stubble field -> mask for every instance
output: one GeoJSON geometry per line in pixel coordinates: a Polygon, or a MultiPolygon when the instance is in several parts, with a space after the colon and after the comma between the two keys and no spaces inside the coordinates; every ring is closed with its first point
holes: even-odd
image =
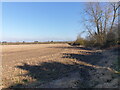
{"type": "MultiPolygon", "coordinates": [[[[109,78],[109,73],[111,76],[111,70],[107,70],[106,68],[101,68],[105,66],[107,67],[109,66],[109,62],[105,64],[106,63],[102,61],[104,58],[103,51],[99,50],[93,50],[86,48],[82,47],[74,47],[67,44],[32,44],[30,45],[2,45],[2,51],[1,55],[2,59],[2,83],[1,87],[5,88],[8,87],[44,87],[68,87],[77,87],[77,85],[81,84],[81,87],[86,87],[86,86],[90,87],[94,87],[96,85],[100,83],[106,83],[105,79],[104,77],[102,81],[94,81],[97,82],[90,85],[91,80],[88,83],[88,81],[90,77],[92,81],[94,77],[95,79],[95,75],[96,69],[99,69],[97,73],[105,73],[109,78]],[[85,85],[83,85],[82,81],[84,81],[85,85]],[[99,72],[99,70],[103,71],[99,72]]],[[[96,77],[102,77],[99,74],[96,77]]],[[[114,80],[114,82],[118,82],[116,81],[114,80]]],[[[112,84],[111,87],[113,86],[112,84]]]]}

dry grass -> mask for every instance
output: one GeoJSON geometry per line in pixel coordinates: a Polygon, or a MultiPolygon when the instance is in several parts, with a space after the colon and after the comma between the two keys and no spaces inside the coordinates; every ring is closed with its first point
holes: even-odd
{"type": "MultiPolygon", "coordinates": [[[[2,75],[3,85],[1,86],[8,87],[12,86],[16,87],[16,85],[20,87],[24,85],[28,85],[31,83],[39,82],[39,86],[40,85],[44,83],[49,82],[58,78],[63,77],[69,73],[76,70],[80,70],[78,69],[80,68],[85,70],[85,74],[88,74],[87,70],[92,68],[99,69],[106,69],[111,72],[115,70],[108,68],[110,66],[101,66],[103,65],[98,62],[102,62],[103,58],[102,59],[103,55],[101,55],[102,51],[98,50],[93,50],[87,49],[83,47],[74,47],[70,46],[67,44],[34,44],[30,45],[4,45],[0,46],[1,48],[2,46],[2,62],[3,70],[2,75]],[[85,67],[90,67],[88,68],[85,67]]],[[[77,76],[75,77],[78,77],[78,73],[77,76]]],[[[67,81],[69,80],[64,79],[67,81]]],[[[72,84],[67,84],[70,85],[72,84]]]]}

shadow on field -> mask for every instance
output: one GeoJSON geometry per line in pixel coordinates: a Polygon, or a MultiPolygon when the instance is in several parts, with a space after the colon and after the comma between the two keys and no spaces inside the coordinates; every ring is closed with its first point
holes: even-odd
{"type": "Polygon", "coordinates": [[[81,46],[67,46],[65,47],[47,47],[50,48],[56,48],[69,49],[76,49],[87,50],[91,50],[93,49],[81,46]]]}
{"type": "Polygon", "coordinates": [[[88,63],[94,65],[99,65],[97,63],[103,58],[102,54],[92,54],[92,52],[88,52],[90,53],[85,55],[84,53],[82,54],[66,53],[63,53],[63,58],[71,58],[69,59],[73,58],[71,59],[76,59],[76,60],[88,63]]]}
{"type": "MultiPolygon", "coordinates": [[[[81,88],[85,87],[85,88],[89,87],[89,82],[90,84],[89,79],[90,79],[89,70],[97,70],[92,67],[86,65],[74,63],[73,65],[69,64],[65,64],[57,62],[44,62],[44,63],[37,65],[30,65],[26,63],[22,63],[24,64],[20,66],[16,66],[16,68],[17,68],[28,71],[28,73],[23,75],[24,76],[28,76],[36,80],[37,83],[37,81],[42,82],[48,82],[56,79],[61,78],[65,76],[65,77],[69,76],[67,74],[70,72],[74,71],[78,71],[80,73],[80,77],[83,82],[81,83],[77,83],[78,85],[78,87],[83,87],[81,88]]],[[[61,58],[72,58],[78,60],[76,61],[81,61],[89,64],[96,65],[97,65],[97,61],[98,63],[102,57],[102,55],[100,54],[95,55],[95,54],[89,52],[89,56],[88,54],[85,55],[83,51],[83,54],[79,54],[67,53],[63,53],[63,57],[61,58]]],[[[28,82],[30,82],[26,80],[23,80],[23,82],[27,82],[26,84],[16,84],[9,87],[10,88],[25,88],[29,86],[28,82]]],[[[57,48],[71,48],[71,49],[73,48],[87,50],[86,48],[80,47],[54,47],[57,48]]],[[[34,81],[33,84],[35,83],[34,81]]],[[[36,87],[35,85],[34,87],[36,87]]],[[[55,88],[54,86],[53,88],[55,88]]]]}
{"type": "MultiPolygon", "coordinates": [[[[27,76],[31,77],[37,81],[42,82],[46,82],[57,79],[57,78],[62,77],[66,75],[66,73],[70,73],[69,72],[77,69],[77,66],[73,65],[64,64],[57,62],[45,62],[39,65],[31,65],[24,63],[24,64],[20,66],[16,66],[16,67],[21,69],[24,70],[28,71],[28,73],[23,75],[23,76],[27,76]]],[[[15,84],[17,85],[13,85],[8,88],[20,88],[27,87],[27,85],[19,84],[15,84]]],[[[24,79],[23,82],[25,81],[24,79]]]]}
{"type": "MultiPolygon", "coordinates": [[[[39,87],[40,89],[40,84],[41,86],[40,82],[45,83],[45,82],[49,82],[53,80],[59,79],[63,77],[67,77],[69,76],[68,73],[77,71],[78,72],[80,73],[80,79],[81,77],[83,81],[77,83],[76,85],[78,84],[77,88],[78,87],[83,88],[83,87],[87,87],[85,88],[89,87],[89,79],[90,81],[89,69],[95,69],[92,67],[90,67],[82,65],[74,65],[64,64],[56,62],[53,62],[49,63],[42,63],[42,65],[30,65],[25,63],[21,66],[18,66],[16,67],[24,70],[27,70],[28,72],[29,73],[22,75],[24,76],[28,76],[34,78],[32,79],[36,79],[36,81],[32,83],[28,83],[30,82],[26,79],[22,80],[25,84],[18,83],[10,86],[9,88],[13,89],[22,88],[32,88],[39,87]],[[38,82],[39,80],[39,84],[33,84],[37,82],[38,82]],[[81,85],[81,86],[78,85],[82,84],[81,85]],[[32,86],[29,85],[34,85],[32,86]],[[83,82],[84,80],[84,84],[83,82]]],[[[52,88],[56,88],[58,87],[54,87],[52,88]]],[[[46,87],[49,88],[49,87],[50,86],[46,87]]]]}

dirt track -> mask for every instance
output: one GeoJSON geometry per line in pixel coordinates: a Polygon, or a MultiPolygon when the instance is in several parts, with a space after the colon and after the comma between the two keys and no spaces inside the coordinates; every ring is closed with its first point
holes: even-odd
{"type": "MultiPolygon", "coordinates": [[[[34,82],[38,82],[40,83],[36,85],[41,85],[41,87],[51,86],[51,83],[49,86],[48,84],[50,83],[44,85],[44,83],[52,81],[65,76],[65,75],[69,77],[69,75],[68,73],[71,73],[71,72],[79,69],[80,71],[79,67],[82,69],[84,65],[85,67],[83,68],[88,68],[78,72],[81,72],[83,73],[79,75],[86,74],[82,76],[83,80],[84,78],[86,82],[87,81],[86,77],[88,78],[92,78],[90,77],[90,73],[92,74],[94,80],[95,77],[93,72],[95,72],[94,69],[92,69],[97,67],[95,66],[105,66],[105,60],[103,60],[103,56],[101,53],[101,51],[98,51],[87,49],[83,47],[73,47],[67,44],[36,44],[32,45],[3,45],[2,48],[2,65],[3,69],[2,74],[3,87],[12,87],[10,86],[17,87],[15,86],[21,87],[21,86],[30,84],[34,82]],[[88,70],[86,69],[88,69],[93,70],[88,73],[88,70]],[[89,65],[89,69],[88,67],[89,65]]],[[[80,78],[78,73],[77,75],[76,73],[76,77],[71,79],[73,79],[80,78]]],[[[64,79],[67,81],[71,80],[68,77],[68,80],[64,79]]],[[[62,86],[58,86],[58,87],[65,86],[60,84],[62,86]]],[[[72,75],[70,77],[75,75],[72,73],[72,75]]],[[[103,70],[102,72],[105,72],[106,70],[105,71],[103,70]]],[[[36,86],[34,85],[33,85],[34,87],[36,86]]],[[[102,83],[105,81],[101,82],[102,83]]],[[[69,82],[64,82],[67,83],[69,82]]],[[[54,85],[52,84],[55,87],[54,85]]]]}

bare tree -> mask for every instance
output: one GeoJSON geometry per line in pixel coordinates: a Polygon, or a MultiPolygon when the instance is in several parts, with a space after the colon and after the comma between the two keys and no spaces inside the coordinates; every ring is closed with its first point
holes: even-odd
{"type": "Polygon", "coordinates": [[[120,4],[118,3],[111,3],[111,4],[113,8],[113,17],[111,25],[110,32],[112,32],[113,27],[116,17],[118,17],[118,12],[117,14],[118,9],[120,6],[120,4]]]}
{"type": "Polygon", "coordinates": [[[93,2],[95,3],[90,2],[92,3],[87,3],[85,11],[86,16],[85,17],[85,24],[86,28],[91,36],[94,37],[95,41],[96,39],[96,43],[103,44],[105,41],[107,32],[110,31],[112,32],[113,27],[117,19],[116,19],[118,16],[118,9],[120,6],[118,3],[107,3],[93,2]]]}

